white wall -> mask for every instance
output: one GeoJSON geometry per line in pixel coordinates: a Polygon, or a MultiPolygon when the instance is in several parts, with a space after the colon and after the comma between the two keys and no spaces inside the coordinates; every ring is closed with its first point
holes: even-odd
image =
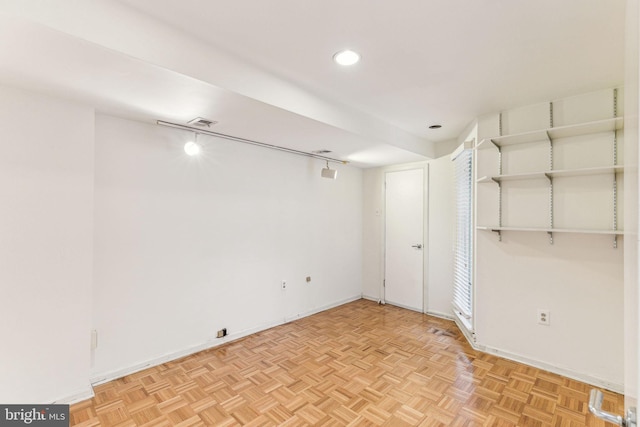
{"type": "MultiPolygon", "coordinates": [[[[476,346],[621,392],[623,377],[623,239],[619,236],[618,249],[613,249],[613,236],[554,233],[553,246],[545,232],[502,232],[502,243],[491,231],[476,231],[475,322],[476,346]],[[547,309],[551,311],[549,327],[537,324],[537,309],[547,309]]],[[[555,226],[559,228],[608,228],[612,224],[613,175],[554,179],[555,226]]],[[[548,227],[548,182],[513,181],[503,184],[503,226],[519,227],[548,227]]],[[[612,151],[613,137],[611,133],[557,141],[554,150],[554,169],[611,165],[613,160],[612,151]]],[[[554,126],[613,117],[612,90],[606,90],[554,102],[554,126]]],[[[548,144],[520,144],[503,148],[503,174],[548,169],[548,144]]],[[[503,113],[503,134],[523,132],[549,127],[549,104],[538,104],[508,111],[503,113]]],[[[497,226],[497,184],[491,183],[477,184],[477,225],[497,226]]],[[[477,150],[477,177],[497,174],[497,151],[491,148],[477,150]]],[[[479,138],[497,135],[498,114],[479,119],[479,138]]],[[[619,188],[619,216],[622,229],[622,182],[619,188]]],[[[620,164],[623,160],[623,132],[619,132],[620,164]]],[[[623,114],[621,99],[619,113],[623,114]]]]}
{"type": "Polygon", "coordinates": [[[362,171],[353,167],[338,165],[338,180],[320,178],[323,162],[206,136],[199,137],[204,146],[204,155],[198,158],[187,157],[181,147],[193,134],[182,131],[99,115],[96,120],[96,144],[94,325],[99,335],[99,345],[94,354],[93,378],[98,380],[115,376],[139,366],[225,341],[215,338],[216,331],[226,326],[232,338],[361,296],[362,207],[362,171]],[[287,280],[287,290],[281,291],[281,280],[287,280]]]}
{"type": "Polygon", "coordinates": [[[384,278],[384,197],[384,184],[385,176],[384,171],[388,168],[371,168],[363,171],[363,241],[362,292],[364,297],[380,301],[382,294],[382,282],[384,278]]]}
{"type": "Polygon", "coordinates": [[[624,391],[626,408],[637,407],[638,391],[640,387],[640,350],[640,328],[638,310],[640,303],[638,264],[638,212],[639,208],[638,203],[638,160],[639,91],[640,39],[640,8],[637,1],[627,0],[626,5],[625,70],[625,164],[626,168],[625,177],[625,210],[624,271],[624,305],[625,323],[624,349],[625,357],[624,364],[625,376],[624,391]]]}
{"type": "MultiPolygon", "coordinates": [[[[339,165],[338,181],[319,178],[320,162],[204,136],[205,152],[203,158],[187,158],[181,149],[189,133],[101,115],[96,120],[92,109],[20,90],[0,87],[0,193],[6,202],[0,212],[0,234],[4,243],[0,257],[0,283],[4,304],[0,334],[7,343],[0,354],[0,402],[48,402],[89,396],[89,378],[103,380],[172,357],[226,341],[214,338],[216,330],[226,327],[233,338],[361,296],[379,299],[384,265],[384,237],[383,184],[385,171],[421,167],[428,171],[427,249],[425,258],[426,312],[450,316],[452,272],[451,257],[454,216],[452,198],[453,174],[448,156],[429,162],[366,170],[339,165]],[[93,354],[89,350],[89,331],[94,326],[99,332],[99,346],[93,354]],[[279,284],[287,279],[286,292],[279,284]]],[[[506,233],[501,243],[493,233],[478,232],[476,255],[476,344],[488,350],[619,388],[622,383],[622,240],[615,251],[608,236],[556,235],[553,247],[544,234],[506,233]],[[551,309],[551,325],[543,328],[535,323],[536,308],[551,309]],[[603,338],[599,347],[592,344],[594,334],[603,338]]],[[[495,115],[479,119],[481,135],[488,135],[496,128],[495,115]]]]}
{"type": "Polygon", "coordinates": [[[451,301],[453,277],[452,262],[452,251],[454,224],[453,198],[452,200],[453,172],[449,155],[439,159],[423,162],[368,169],[364,170],[363,185],[363,296],[376,300],[380,299],[382,294],[382,282],[384,278],[384,181],[386,172],[422,168],[426,177],[425,192],[425,239],[424,264],[425,312],[442,316],[451,317],[451,301]]]}
{"type": "Polygon", "coordinates": [[[511,357],[521,358],[534,364],[562,370],[571,375],[593,383],[600,383],[619,389],[623,383],[622,355],[623,341],[622,249],[613,249],[611,236],[556,234],[551,246],[545,233],[505,232],[501,243],[491,232],[477,232],[476,307],[476,331],[477,344],[511,357]],[[550,309],[550,326],[539,325],[536,318],[538,309],[550,309]]]}
{"type": "Polygon", "coordinates": [[[90,396],[89,371],[89,353],[92,265],[94,114],[93,109],[83,107],[12,88],[0,87],[0,197],[2,201],[0,212],[0,287],[2,298],[0,329],[3,344],[0,353],[0,403],[48,403],[61,398],[90,396]]]}
{"type": "Polygon", "coordinates": [[[453,281],[453,256],[455,232],[455,187],[453,163],[449,154],[429,162],[429,215],[428,219],[429,229],[429,260],[428,265],[427,298],[428,308],[427,312],[448,317],[452,317],[453,281]]]}

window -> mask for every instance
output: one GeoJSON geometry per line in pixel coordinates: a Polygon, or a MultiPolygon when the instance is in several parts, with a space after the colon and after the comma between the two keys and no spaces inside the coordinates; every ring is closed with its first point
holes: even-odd
{"type": "Polygon", "coordinates": [[[472,329],[473,298],[472,279],[473,244],[472,223],[472,159],[473,149],[464,149],[453,158],[455,174],[455,186],[456,196],[455,200],[456,218],[456,236],[454,250],[454,289],[453,304],[455,312],[468,329],[472,329]]]}

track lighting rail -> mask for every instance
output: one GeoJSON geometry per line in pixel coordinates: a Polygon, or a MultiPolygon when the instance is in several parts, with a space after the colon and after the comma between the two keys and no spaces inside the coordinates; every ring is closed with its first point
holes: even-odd
{"type": "Polygon", "coordinates": [[[348,164],[348,161],[333,158],[317,154],[294,149],[270,144],[248,139],[225,134],[200,128],[183,125],[160,120],[155,121],[158,125],[194,132],[197,134],[209,135],[233,141],[261,147],[289,153],[297,155],[319,159],[329,162],[344,164],[348,164]]]}

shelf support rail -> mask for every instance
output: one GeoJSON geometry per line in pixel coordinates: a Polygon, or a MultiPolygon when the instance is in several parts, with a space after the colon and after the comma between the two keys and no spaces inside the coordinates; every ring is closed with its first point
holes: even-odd
{"type": "MultiPolygon", "coordinates": [[[[613,175],[613,230],[617,231],[618,227],[617,220],[618,211],[617,206],[617,195],[618,191],[617,174],[615,168],[614,168],[613,175]]],[[[614,167],[618,164],[617,163],[617,130],[614,130],[614,167]]],[[[613,245],[614,249],[617,248],[617,234],[614,234],[614,240],[613,245]]]]}
{"type": "MultiPolygon", "coordinates": [[[[549,181],[549,219],[550,229],[553,229],[554,225],[554,217],[553,194],[553,176],[545,172],[545,176],[549,181]]],[[[549,239],[550,244],[553,244],[553,232],[548,231],[549,239]]]]}
{"type": "MultiPolygon", "coordinates": [[[[553,184],[553,175],[545,173],[546,178],[549,180],[549,228],[552,229],[554,228],[554,202],[553,195],[554,191],[553,184]]],[[[549,170],[553,172],[553,140],[547,131],[547,136],[549,140],[549,170]]],[[[553,244],[553,233],[549,231],[549,238],[550,244],[553,244]]],[[[553,103],[550,103],[551,114],[551,122],[553,117],[553,103]]]]}
{"type": "MultiPolygon", "coordinates": [[[[502,227],[502,186],[500,181],[494,181],[497,183],[498,187],[498,227],[502,227]]],[[[502,239],[500,230],[498,230],[498,241],[502,241],[502,239]]]]}
{"type": "MultiPolygon", "coordinates": [[[[616,231],[618,227],[617,222],[617,185],[617,174],[615,168],[618,163],[618,143],[617,139],[618,135],[617,129],[614,129],[613,148],[613,163],[614,167],[613,176],[613,230],[616,231]]],[[[613,115],[616,119],[618,115],[618,89],[614,87],[613,92],[613,115]]],[[[617,250],[617,234],[614,234],[613,248],[617,250]]]]}
{"type": "MultiPolygon", "coordinates": [[[[500,180],[494,180],[498,186],[498,227],[502,227],[502,186],[500,180]]],[[[496,147],[498,151],[498,169],[499,175],[502,175],[503,170],[502,163],[502,154],[501,147],[492,141],[496,147]]],[[[502,242],[502,238],[500,230],[498,230],[498,241],[502,242]]],[[[500,114],[500,123],[502,123],[502,114],[500,114]]],[[[502,124],[500,124],[500,133],[502,133],[502,124]]]]}
{"type": "MultiPolygon", "coordinates": [[[[550,229],[552,230],[554,225],[554,215],[553,192],[553,177],[549,174],[544,173],[546,177],[549,181],[549,219],[550,229]]],[[[553,140],[550,135],[548,130],[546,133],[549,143],[549,170],[553,172],[553,140]]],[[[549,128],[554,128],[554,116],[553,101],[549,101],[549,128]]],[[[547,233],[549,237],[549,243],[553,246],[553,232],[549,230],[547,233]]]]}

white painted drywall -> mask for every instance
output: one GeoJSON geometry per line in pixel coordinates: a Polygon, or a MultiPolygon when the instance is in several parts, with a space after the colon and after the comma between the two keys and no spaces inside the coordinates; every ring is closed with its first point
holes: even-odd
{"type": "Polygon", "coordinates": [[[362,171],[349,166],[337,165],[338,177],[335,181],[320,177],[321,161],[201,135],[202,157],[188,157],[183,150],[184,143],[192,137],[192,133],[98,114],[96,121],[95,240],[94,323],[99,335],[99,345],[94,354],[93,379],[108,378],[133,367],[193,348],[223,343],[214,337],[217,330],[227,328],[233,338],[361,295],[362,235],[362,171]],[[287,280],[286,291],[281,290],[281,280],[287,280]]]}
{"type": "Polygon", "coordinates": [[[427,291],[428,313],[448,317],[452,317],[453,281],[453,255],[455,232],[455,188],[453,163],[448,154],[442,157],[429,161],[429,211],[428,215],[429,237],[429,253],[427,291]]]}
{"type": "Polygon", "coordinates": [[[637,407],[638,393],[640,386],[640,360],[639,356],[640,336],[640,330],[638,310],[640,303],[639,297],[638,250],[639,243],[638,238],[638,166],[639,160],[638,155],[639,83],[640,42],[639,38],[640,30],[640,8],[637,1],[627,0],[626,7],[625,70],[625,85],[624,89],[625,111],[625,188],[624,197],[626,202],[624,206],[625,212],[624,269],[624,355],[624,366],[625,380],[624,384],[625,408],[637,407]]]}
{"type": "Polygon", "coordinates": [[[425,199],[425,243],[424,260],[425,312],[442,316],[451,316],[451,299],[453,278],[452,261],[452,254],[454,214],[452,200],[453,173],[448,155],[439,159],[423,162],[368,169],[364,170],[363,185],[363,296],[377,301],[382,295],[382,284],[384,277],[384,178],[386,172],[393,171],[423,168],[427,177],[425,185],[427,192],[425,199]]]}
{"type": "Polygon", "coordinates": [[[606,383],[619,389],[623,382],[623,328],[623,293],[622,248],[613,249],[611,236],[554,234],[554,244],[550,245],[546,233],[505,232],[500,243],[493,232],[477,232],[476,281],[476,318],[475,331],[478,344],[506,355],[520,357],[539,365],[549,365],[570,374],[576,374],[585,381],[606,383]],[[537,323],[537,309],[550,309],[550,326],[544,326],[537,323]]]}
{"type": "Polygon", "coordinates": [[[89,357],[92,266],[94,110],[14,88],[0,87],[0,197],[2,201],[0,212],[0,291],[2,298],[0,329],[3,344],[0,353],[0,403],[47,403],[72,396],[88,398],[92,394],[89,382],[89,357]]]}
{"type": "Polygon", "coordinates": [[[362,292],[364,297],[380,301],[382,294],[382,282],[384,275],[384,174],[380,168],[363,169],[363,183],[362,192],[363,196],[362,213],[363,230],[362,265],[362,292]]]}
{"type": "MultiPolygon", "coordinates": [[[[478,231],[476,235],[475,316],[476,343],[479,347],[597,384],[621,391],[623,383],[623,238],[619,236],[618,249],[613,249],[613,236],[555,233],[552,246],[546,233],[502,232],[502,243],[491,231],[478,231]],[[544,326],[537,323],[537,309],[550,309],[550,326],[544,326]]],[[[594,177],[554,179],[555,226],[569,228],[608,228],[612,224],[613,178],[610,174],[594,177]]],[[[515,181],[503,184],[503,226],[548,227],[548,182],[515,181]]],[[[580,139],[570,138],[554,143],[554,169],[612,165],[613,133],[580,139]]],[[[554,101],[554,126],[613,117],[612,90],[607,90],[554,101]]],[[[503,151],[503,173],[548,169],[548,145],[536,143],[505,147],[503,151]]],[[[549,126],[549,104],[540,104],[503,112],[503,132],[523,132],[549,126]]],[[[497,225],[497,184],[491,183],[477,184],[477,225],[497,225]]],[[[477,149],[477,177],[497,174],[496,149],[477,149]]],[[[497,135],[498,113],[479,119],[479,138],[497,135]]],[[[622,184],[619,189],[619,214],[622,218],[622,184]]],[[[620,131],[618,143],[622,145],[625,133],[620,131]]],[[[623,161],[621,146],[619,164],[623,161]]]]}
{"type": "MultiPolygon", "coordinates": [[[[10,16],[15,21],[38,23],[108,49],[165,69],[174,71],[297,114],[365,137],[373,141],[380,141],[424,156],[433,157],[435,144],[418,137],[400,128],[361,111],[328,101],[287,81],[243,61],[236,56],[206,43],[124,4],[107,0],[95,0],[91,2],[71,0],[65,6],[34,0],[23,0],[18,2],[0,2],[0,13],[10,16]],[[114,22],[119,24],[114,32],[114,22]]],[[[175,115],[188,120],[200,111],[197,107],[186,116],[184,111],[175,111],[175,115]]]]}

